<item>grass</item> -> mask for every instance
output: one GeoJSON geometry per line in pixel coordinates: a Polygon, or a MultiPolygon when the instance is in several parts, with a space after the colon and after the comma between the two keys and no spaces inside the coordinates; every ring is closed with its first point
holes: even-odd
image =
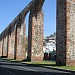
{"type": "Polygon", "coordinates": [[[69,70],[75,71],[75,66],[53,66],[56,68],[69,70]]]}
{"type": "Polygon", "coordinates": [[[41,62],[24,62],[22,63],[33,64],[44,65],[54,65],[57,64],[53,61],[48,62],[50,61],[43,61],[41,62]]]}
{"type": "Polygon", "coordinates": [[[23,62],[21,60],[17,60],[9,58],[2,58],[3,60],[7,60],[13,62],[23,62]]]}
{"type": "Polygon", "coordinates": [[[1,59],[6,60],[13,60],[15,59],[3,58],[1,59]]]}

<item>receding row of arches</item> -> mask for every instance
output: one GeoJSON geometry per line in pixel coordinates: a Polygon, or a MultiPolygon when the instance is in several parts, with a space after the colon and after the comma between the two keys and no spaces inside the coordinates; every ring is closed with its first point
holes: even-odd
{"type": "MultiPolygon", "coordinates": [[[[26,36],[26,35],[25,18],[28,12],[30,12],[29,17],[28,35],[28,58],[26,59],[33,61],[42,61],[43,59],[43,26],[44,24],[42,8],[44,1],[45,0],[32,0],[26,8],[24,8],[24,9],[10,24],[1,34],[0,37],[0,56],[5,56],[9,58],[12,58],[20,60],[24,60],[26,56],[25,54],[26,36]]],[[[56,22],[56,64],[59,65],[68,65],[72,66],[75,65],[75,24],[74,26],[75,22],[74,23],[75,19],[75,12],[74,14],[75,10],[75,1],[73,0],[57,0],[57,13],[56,18],[57,16],[56,20],[57,24],[56,22]]]]}
{"type": "Polygon", "coordinates": [[[28,60],[35,61],[42,60],[42,56],[41,58],[43,51],[42,53],[42,49],[43,33],[43,17],[42,6],[44,2],[44,0],[36,0],[36,1],[34,0],[30,2],[22,11],[10,24],[1,34],[0,37],[0,47],[1,45],[0,49],[1,53],[0,51],[0,56],[5,57],[9,57],[7,58],[13,59],[24,60],[26,57],[25,49],[26,43],[26,30],[25,19],[28,12],[30,12],[29,16],[29,20],[28,35],[28,44],[29,42],[28,47],[28,51],[29,49],[28,54],[28,60]],[[39,52],[38,50],[40,49],[41,54],[39,56],[39,52]],[[41,43],[37,41],[39,41],[40,39],[41,43]],[[34,48],[33,49],[33,50],[30,49],[34,48]],[[38,59],[37,57],[38,55],[38,59]],[[39,43],[36,43],[37,42],[39,43]],[[34,50],[35,49],[37,50],[34,50]]]}

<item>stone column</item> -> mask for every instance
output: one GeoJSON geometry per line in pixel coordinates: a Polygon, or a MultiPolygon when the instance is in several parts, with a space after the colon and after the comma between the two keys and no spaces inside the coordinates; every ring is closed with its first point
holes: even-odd
{"type": "MultiPolygon", "coordinates": [[[[8,38],[6,34],[6,47],[5,45],[6,51],[6,58],[8,54],[8,38]]],[[[6,33],[7,33],[7,32],[6,31],[6,33]]]]}
{"type": "Polygon", "coordinates": [[[11,48],[11,29],[7,30],[9,31],[8,34],[8,43],[9,41],[8,46],[8,58],[11,59],[12,57],[11,53],[12,55],[11,48]]]}
{"type": "Polygon", "coordinates": [[[56,39],[56,45],[57,49],[56,47],[57,52],[56,61],[57,65],[64,65],[71,66],[75,66],[75,1],[73,0],[57,0],[57,24],[56,28],[57,26],[56,39]]]}
{"type": "Polygon", "coordinates": [[[4,40],[3,49],[3,56],[6,57],[7,57],[7,38],[8,37],[4,36],[4,40]]]}
{"type": "Polygon", "coordinates": [[[14,55],[15,47],[15,25],[13,25],[10,30],[11,33],[8,35],[9,42],[8,45],[9,46],[8,49],[8,58],[13,59],[14,59],[14,55]]]}
{"type": "Polygon", "coordinates": [[[67,47],[66,52],[66,65],[71,66],[75,66],[75,0],[67,0],[67,11],[66,9],[67,13],[67,16],[66,14],[67,18],[67,24],[66,22],[67,26],[67,39],[66,44],[67,42],[67,46],[66,49],[67,47]]]}
{"type": "Polygon", "coordinates": [[[29,20],[29,25],[28,38],[28,52],[29,50],[28,55],[28,59],[32,61],[42,61],[43,59],[43,14],[42,10],[37,11],[37,13],[35,10],[35,12],[31,10],[29,20]]]}
{"type": "Polygon", "coordinates": [[[8,53],[9,43],[8,34],[7,34],[6,38],[6,42],[7,46],[6,44],[7,54],[7,59],[8,57],[8,53]]]}
{"type": "Polygon", "coordinates": [[[0,54],[1,52],[0,56],[2,56],[2,39],[1,42],[1,47],[0,50],[1,48],[0,54]]]}
{"type": "Polygon", "coordinates": [[[2,57],[3,55],[3,51],[4,43],[3,34],[2,36],[2,57]]]}
{"type": "MultiPolygon", "coordinates": [[[[18,23],[17,26],[17,44],[16,57],[17,60],[24,60],[26,55],[24,54],[26,54],[25,51],[26,53],[25,48],[26,39],[25,32],[26,32],[25,27],[25,23],[24,22],[22,23],[18,23]]],[[[21,22],[20,20],[19,22],[21,22]]]]}
{"type": "Polygon", "coordinates": [[[66,30],[66,25],[67,27],[66,22],[66,13],[67,15],[66,10],[66,0],[57,0],[57,17],[56,21],[57,19],[56,32],[56,64],[59,65],[66,65],[66,33],[67,35],[66,30]]]}
{"type": "Polygon", "coordinates": [[[0,38],[0,58],[2,55],[2,44],[1,35],[0,38]]]}

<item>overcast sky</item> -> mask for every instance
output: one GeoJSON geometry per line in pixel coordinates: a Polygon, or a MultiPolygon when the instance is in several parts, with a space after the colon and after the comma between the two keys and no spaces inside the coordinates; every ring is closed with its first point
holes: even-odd
{"type": "MultiPolygon", "coordinates": [[[[27,7],[27,4],[32,0],[0,0],[0,34],[13,20],[25,7],[26,5],[27,7]]],[[[44,17],[44,36],[48,36],[53,33],[56,32],[56,0],[45,0],[43,7],[44,17]]],[[[26,17],[26,27],[28,30],[28,17],[29,13],[26,17]]]]}

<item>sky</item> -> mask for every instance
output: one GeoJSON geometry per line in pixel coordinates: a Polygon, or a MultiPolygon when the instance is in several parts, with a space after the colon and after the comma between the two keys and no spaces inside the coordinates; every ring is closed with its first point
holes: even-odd
{"type": "MultiPolygon", "coordinates": [[[[8,26],[19,13],[26,7],[31,0],[0,0],[0,33],[8,26]]],[[[54,33],[55,31],[56,33],[56,0],[45,0],[43,7],[44,17],[44,36],[48,36],[54,33]]],[[[29,16],[28,18],[29,14],[27,14],[26,19],[26,30],[27,28],[26,32],[26,36],[28,33],[28,20],[29,16]]]]}

